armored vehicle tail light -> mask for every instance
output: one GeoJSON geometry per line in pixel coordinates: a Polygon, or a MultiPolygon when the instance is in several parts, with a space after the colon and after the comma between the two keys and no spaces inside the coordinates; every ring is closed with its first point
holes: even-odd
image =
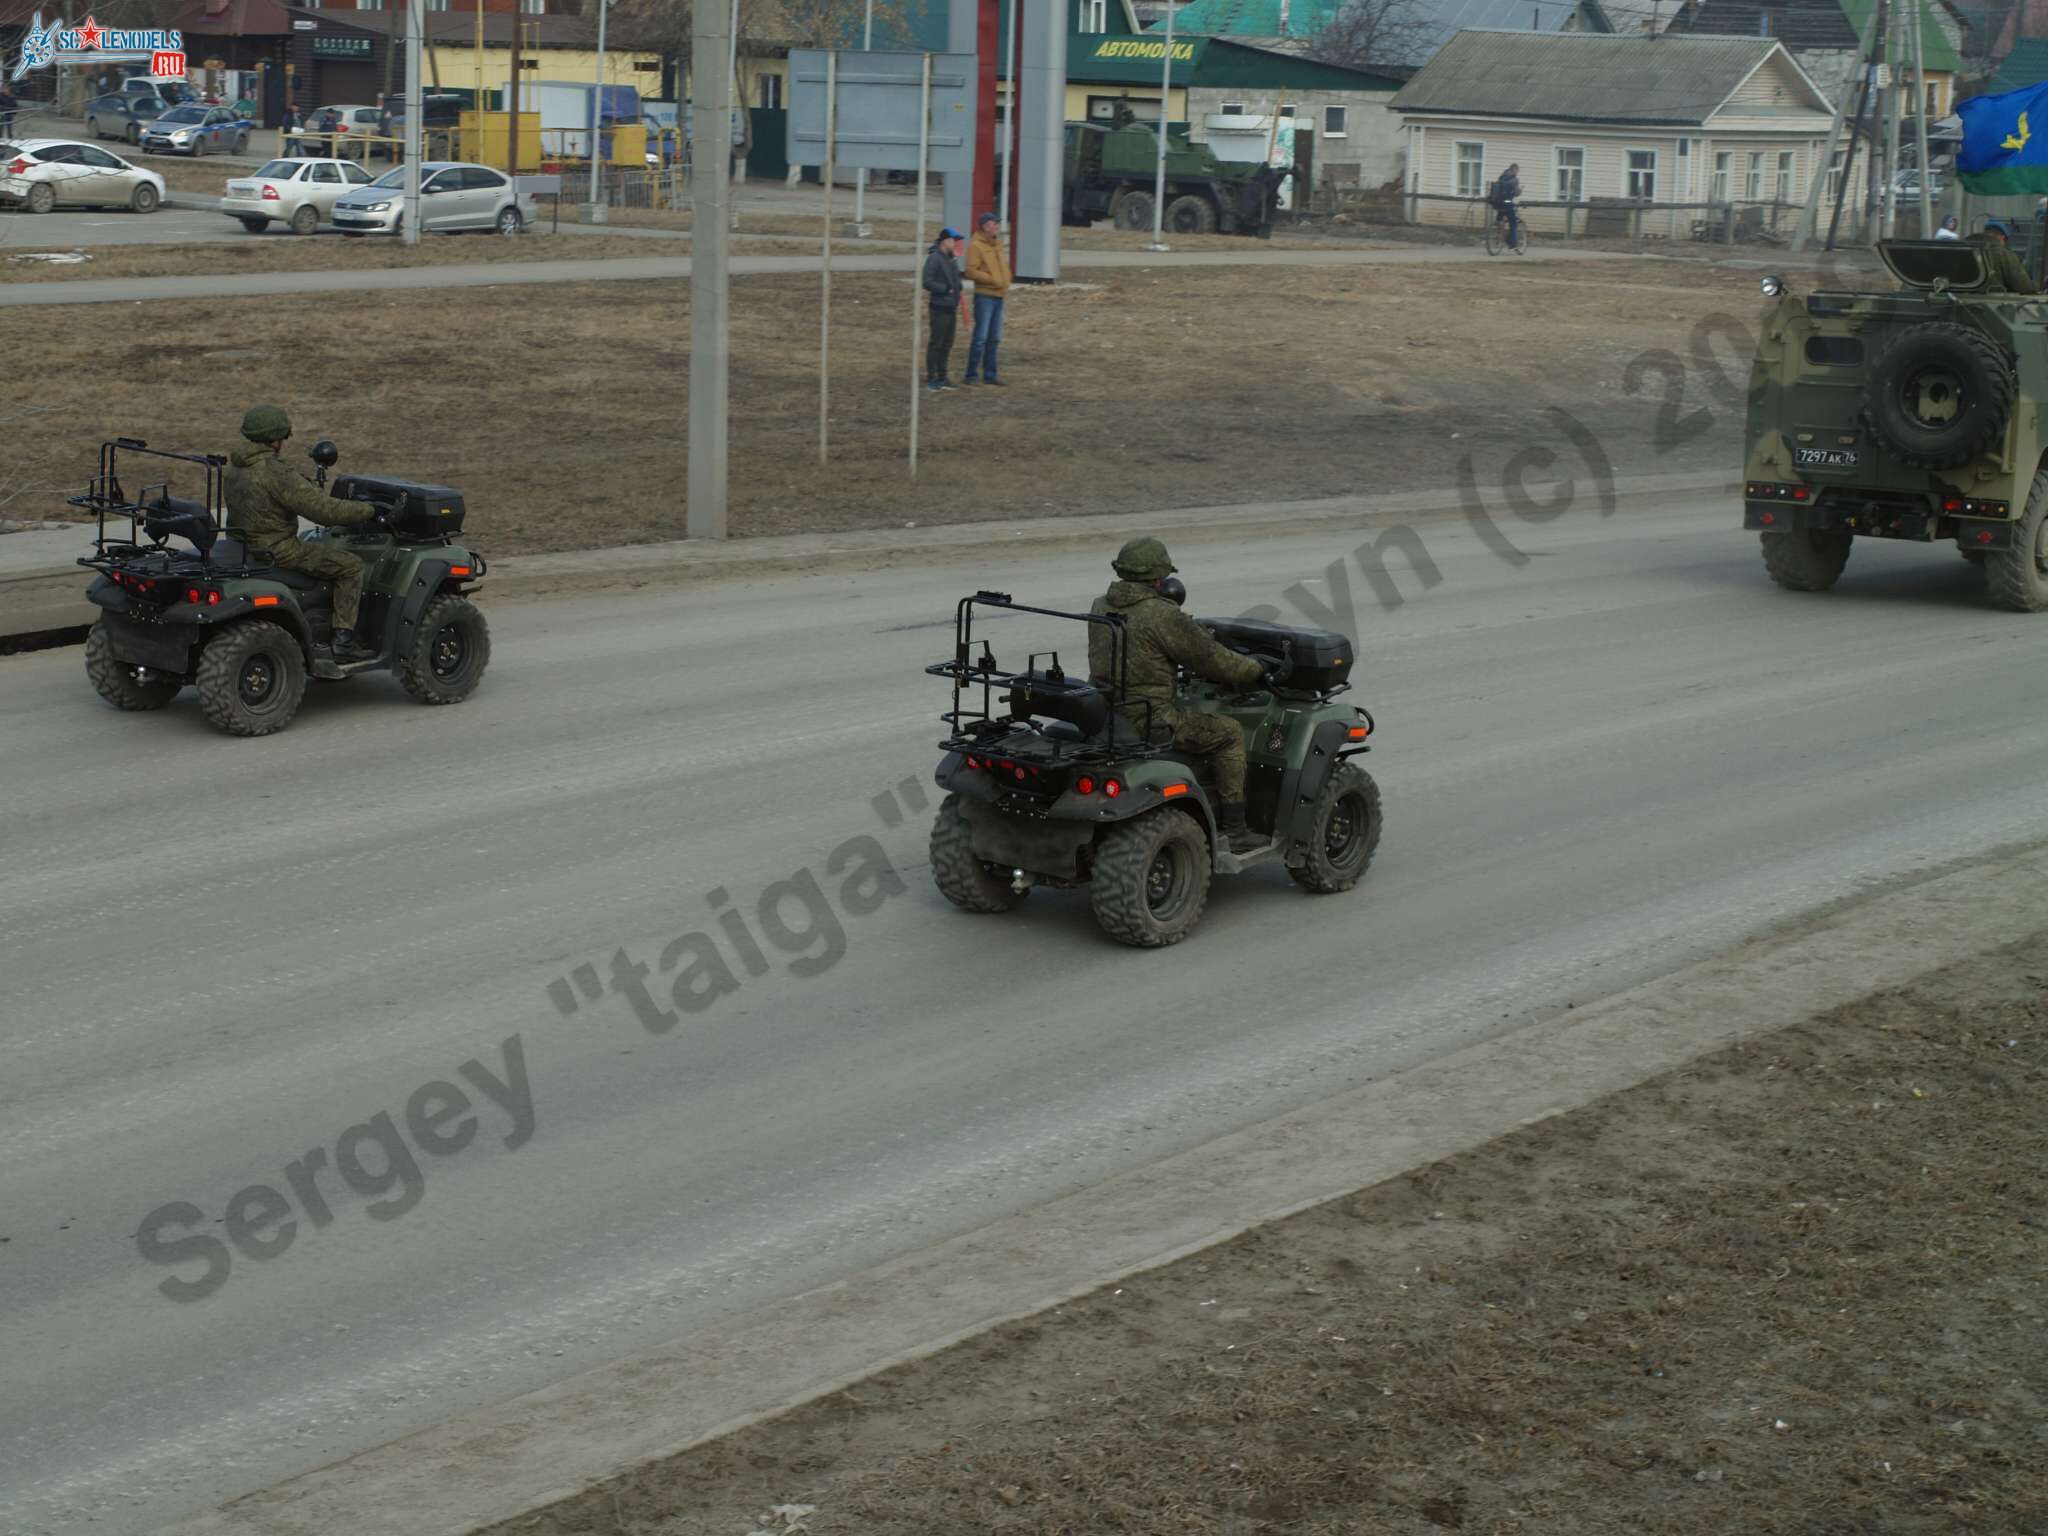
{"type": "Polygon", "coordinates": [[[1754,499],[1768,499],[1772,498],[1805,501],[1811,498],[1812,492],[1810,487],[1802,485],[1796,486],[1774,484],[1762,482],[1751,482],[1746,485],[1745,492],[1748,497],[1754,499]]]}
{"type": "Polygon", "coordinates": [[[1944,500],[1941,507],[1944,513],[1999,517],[2007,517],[2010,504],[2000,501],[1976,500],[1950,497],[1944,500]]]}

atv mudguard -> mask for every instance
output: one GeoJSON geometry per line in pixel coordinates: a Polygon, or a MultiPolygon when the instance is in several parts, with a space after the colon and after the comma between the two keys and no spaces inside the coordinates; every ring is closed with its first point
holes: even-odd
{"type": "Polygon", "coordinates": [[[181,602],[168,605],[152,620],[135,617],[132,597],[103,573],[88,588],[87,599],[103,610],[103,624],[112,655],[121,662],[191,679],[196,669],[198,652],[214,633],[234,623],[255,617],[279,624],[297,639],[303,651],[310,655],[310,633],[292,590],[256,579],[225,582],[222,601],[215,606],[181,602]],[[258,608],[254,599],[258,596],[276,596],[279,601],[258,608]]]}
{"type": "Polygon", "coordinates": [[[941,790],[959,797],[978,855],[992,863],[1062,880],[1078,879],[1078,852],[1094,843],[1101,829],[1170,805],[1194,817],[1214,847],[1216,814],[1205,789],[1190,765],[1175,758],[1146,758],[1091,768],[1096,778],[1116,777],[1124,784],[1123,793],[1112,799],[1099,792],[1085,796],[1069,790],[1040,809],[1024,814],[1001,807],[996,783],[987,773],[966,769],[963,753],[951,751],[942,760],[934,777],[941,790]],[[1170,797],[1165,790],[1177,784],[1186,787],[1170,797]]]}

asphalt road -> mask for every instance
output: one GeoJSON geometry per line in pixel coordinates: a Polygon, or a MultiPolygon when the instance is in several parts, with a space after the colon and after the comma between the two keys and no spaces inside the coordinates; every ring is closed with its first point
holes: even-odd
{"type": "MultiPolygon", "coordinates": [[[[429,711],[380,678],[323,687],[287,734],[254,744],[212,735],[188,698],[156,716],[121,716],[96,702],[74,649],[0,660],[5,1064],[0,1080],[0,1530],[119,1535],[633,1349],[770,1294],[791,1292],[1698,957],[1902,873],[2031,835],[2048,819],[2048,727],[2033,688],[2048,657],[2048,621],[1991,611],[1952,549],[1860,548],[1838,593],[1808,598],[1775,591],[1720,500],[1504,526],[1527,561],[1508,565],[1455,519],[1418,529],[1442,579],[1386,611],[1351,566],[1359,700],[1374,710],[1387,835],[1368,881],[1348,896],[1312,899],[1271,870],[1221,884],[1196,935],[1174,951],[1138,954],[1100,937],[1080,896],[1041,891],[1008,918],[969,918],[940,901],[923,860],[929,805],[892,825],[870,802],[905,778],[928,788],[952,602],[977,584],[1076,605],[1101,587],[1107,552],[498,606],[492,672],[472,703],[429,711]],[[157,1264],[137,1244],[153,1212],[161,1241],[219,1239],[231,1200],[235,1206],[239,1251],[210,1295],[176,1301],[158,1284],[208,1275],[204,1254],[157,1264]],[[644,964],[651,1030],[622,995],[580,996],[576,968],[610,971],[644,964]],[[735,985],[698,1012],[677,1013],[669,984],[715,955],[735,985]],[[782,880],[779,929],[757,905],[782,880]]],[[[1190,548],[1181,562],[1199,613],[1334,595],[1326,568],[1357,536],[1190,548]]],[[[1053,623],[1013,619],[988,630],[1003,657],[1078,639],[1053,623]]]]}
{"type": "Polygon", "coordinates": [[[147,215],[124,210],[64,209],[40,216],[17,209],[0,209],[0,281],[4,281],[6,257],[18,251],[45,251],[104,246],[211,243],[232,238],[249,238],[238,223],[216,212],[167,205],[147,215]]]}

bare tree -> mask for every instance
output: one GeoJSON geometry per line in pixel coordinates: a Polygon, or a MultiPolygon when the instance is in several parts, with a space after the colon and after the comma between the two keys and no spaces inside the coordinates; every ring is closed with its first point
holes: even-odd
{"type": "Polygon", "coordinates": [[[1359,71],[1405,72],[1417,65],[1434,28],[1431,19],[1414,0],[1347,0],[1323,29],[1310,40],[1309,53],[1315,59],[1359,71]]]}

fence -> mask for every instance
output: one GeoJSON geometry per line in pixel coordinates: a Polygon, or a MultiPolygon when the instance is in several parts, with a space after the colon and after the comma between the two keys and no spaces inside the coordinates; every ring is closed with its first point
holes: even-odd
{"type": "MultiPolygon", "coordinates": [[[[1519,217],[1532,233],[1546,238],[1622,240],[1638,248],[1646,243],[1683,241],[1729,245],[1747,244],[1786,245],[1796,230],[1804,205],[1775,199],[1680,202],[1617,198],[1576,201],[1518,199],[1519,217]]],[[[1360,189],[1325,182],[1318,200],[1318,211],[1348,222],[1391,222],[1482,232],[1495,215],[1484,198],[1413,192],[1388,188],[1360,189]]],[[[1845,207],[1836,233],[1837,243],[1867,243],[1870,225],[1861,207],[1845,207]]],[[[1918,198],[1901,199],[1894,216],[1894,233],[1901,239],[1920,235],[1918,198]]],[[[1833,204],[1822,202],[1816,235],[1825,240],[1833,204]]],[[[1944,212],[1937,198],[1936,219],[1944,212]]]]}

